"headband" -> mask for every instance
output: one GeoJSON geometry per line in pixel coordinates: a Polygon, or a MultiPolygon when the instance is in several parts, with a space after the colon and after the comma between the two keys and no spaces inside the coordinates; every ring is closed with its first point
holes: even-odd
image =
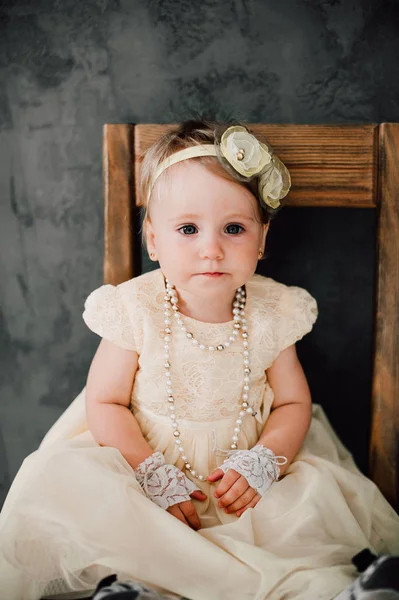
{"type": "Polygon", "coordinates": [[[215,156],[224,169],[237,180],[247,182],[258,179],[258,184],[257,188],[260,202],[265,208],[276,210],[280,205],[280,200],[286,196],[291,186],[291,178],[288,170],[282,162],[274,153],[271,147],[264,139],[260,140],[252,134],[243,126],[232,126],[222,131],[216,130],[214,144],[205,144],[197,145],[178,151],[167,158],[158,166],[151,183],[147,200],[148,201],[155,183],[159,177],[167,168],[186,159],[204,156],[215,156]]]}

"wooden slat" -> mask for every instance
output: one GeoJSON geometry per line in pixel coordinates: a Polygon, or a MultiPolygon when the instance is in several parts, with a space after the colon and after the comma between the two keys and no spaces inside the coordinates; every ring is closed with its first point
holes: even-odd
{"type": "Polygon", "coordinates": [[[139,237],[135,213],[134,196],[134,168],[133,135],[134,126],[126,124],[108,124],[103,127],[103,168],[104,190],[104,229],[105,237],[104,260],[104,282],[116,285],[140,273],[141,266],[140,247],[137,241],[139,237]]]}
{"type": "MultiPolygon", "coordinates": [[[[369,125],[294,125],[276,124],[272,125],[248,124],[255,134],[263,134],[291,172],[292,186],[289,194],[284,201],[289,206],[323,206],[375,208],[376,198],[375,174],[378,147],[377,140],[377,126],[373,124],[369,125]]],[[[138,182],[143,153],[162,135],[177,125],[140,124],[135,126],[135,153],[136,157],[135,174],[138,182]]],[[[137,203],[142,203],[136,188],[137,203]]]]}
{"type": "Polygon", "coordinates": [[[379,190],[380,200],[378,220],[377,247],[376,313],[375,332],[375,350],[372,395],[372,428],[370,448],[370,470],[372,478],[393,506],[399,507],[399,391],[399,169],[398,165],[399,147],[399,124],[385,123],[380,126],[380,135],[379,190]]]}

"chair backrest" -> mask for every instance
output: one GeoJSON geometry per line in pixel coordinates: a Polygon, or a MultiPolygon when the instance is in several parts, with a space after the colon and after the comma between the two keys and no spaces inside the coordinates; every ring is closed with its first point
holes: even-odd
{"type": "MultiPolygon", "coordinates": [[[[283,125],[249,124],[254,132],[263,134],[291,172],[292,187],[284,203],[289,206],[308,207],[343,207],[376,209],[377,223],[373,356],[371,400],[371,432],[369,448],[369,474],[393,506],[398,506],[399,500],[399,235],[399,123],[385,123],[378,125],[283,125]]],[[[137,184],[143,154],[154,141],[175,126],[155,124],[115,124],[103,126],[103,158],[105,217],[105,238],[104,281],[115,285],[141,273],[139,197],[137,184]]]]}

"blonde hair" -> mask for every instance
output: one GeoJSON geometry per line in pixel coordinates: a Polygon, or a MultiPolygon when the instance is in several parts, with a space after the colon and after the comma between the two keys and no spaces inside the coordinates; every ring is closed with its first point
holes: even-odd
{"type": "MultiPolygon", "coordinates": [[[[215,129],[220,123],[208,120],[188,120],[183,122],[176,128],[160,137],[145,153],[142,164],[139,186],[139,193],[144,210],[142,236],[145,243],[145,227],[150,218],[151,197],[150,193],[155,172],[160,164],[167,158],[176,152],[196,145],[211,144],[215,143],[215,129]]],[[[221,176],[242,186],[253,194],[257,200],[259,222],[266,225],[272,217],[259,202],[256,185],[254,181],[248,183],[239,181],[227,172],[214,157],[206,156],[194,157],[200,164],[221,176]]],[[[242,124],[240,121],[233,124],[242,124]]]]}

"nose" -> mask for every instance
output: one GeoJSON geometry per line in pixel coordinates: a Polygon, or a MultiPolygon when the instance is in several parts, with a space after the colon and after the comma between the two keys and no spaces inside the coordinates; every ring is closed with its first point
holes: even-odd
{"type": "Polygon", "coordinates": [[[220,239],[215,235],[210,235],[203,238],[200,248],[199,254],[202,259],[215,260],[220,260],[224,258],[224,254],[222,245],[220,239]]]}

